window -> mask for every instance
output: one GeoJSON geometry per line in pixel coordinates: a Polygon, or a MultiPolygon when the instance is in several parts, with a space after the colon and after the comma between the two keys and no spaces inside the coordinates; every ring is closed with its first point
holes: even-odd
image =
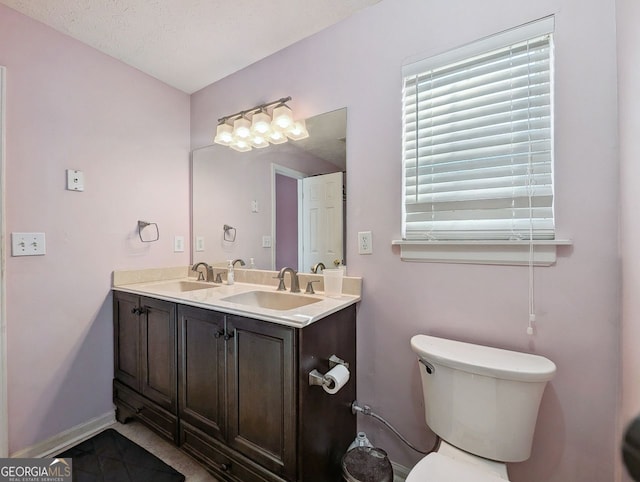
{"type": "Polygon", "coordinates": [[[403,239],[430,241],[452,240],[465,241],[496,240],[552,240],[555,236],[553,204],[553,50],[552,41],[553,19],[547,18],[483,40],[442,55],[407,65],[403,68],[403,239]]]}

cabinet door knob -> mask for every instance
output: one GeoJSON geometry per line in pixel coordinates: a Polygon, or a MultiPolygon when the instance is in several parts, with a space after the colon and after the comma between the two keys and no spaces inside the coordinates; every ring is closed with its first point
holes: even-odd
{"type": "Polygon", "coordinates": [[[229,471],[231,468],[231,463],[224,463],[220,465],[221,470],[225,472],[229,471]]]}
{"type": "Polygon", "coordinates": [[[224,331],[220,330],[221,331],[216,331],[214,334],[214,338],[218,339],[219,338],[224,334],[224,331]]]}
{"type": "Polygon", "coordinates": [[[139,315],[141,312],[139,307],[134,307],[131,311],[132,314],[139,315]]]}
{"type": "Polygon", "coordinates": [[[227,332],[226,334],[225,332],[224,338],[225,340],[229,340],[229,339],[234,337],[234,333],[232,331],[231,333],[227,332]]]}

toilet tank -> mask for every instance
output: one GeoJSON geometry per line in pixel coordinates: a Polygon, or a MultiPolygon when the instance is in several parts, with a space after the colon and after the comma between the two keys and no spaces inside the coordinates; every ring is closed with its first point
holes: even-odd
{"type": "Polygon", "coordinates": [[[519,462],[529,458],[540,403],[547,381],[551,380],[556,370],[556,365],[545,357],[423,335],[417,335],[411,338],[411,347],[418,356],[424,396],[426,424],[442,439],[463,450],[482,457],[503,462],[519,462]]]}

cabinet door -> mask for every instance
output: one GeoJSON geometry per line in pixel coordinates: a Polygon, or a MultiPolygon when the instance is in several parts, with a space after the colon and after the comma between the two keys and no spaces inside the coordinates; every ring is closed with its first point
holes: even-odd
{"type": "Polygon", "coordinates": [[[225,433],[224,421],[225,417],[224,398],[225,377],[224,322],[224,315],[213,311],[184,306],[179,306],[179,331],[178,335],[179,355],[179,413],[182,420],[198,428],[206,434],[224,441],[225,433]]]}
{"type": "Polygon", "coordinates": [[[140,325],[137,311],[139,303],[139,297],[132,294],[120,292],[113,292],[114,334],[114,372],[115,378],[135,390],[140,391],[140,325]]]}
{"type": "Polygon", "coordinates": [[[170,302],[143,297],[141,297],[141,353],[142,369],[141,394],[173,413],[177,413],[176,346],[176,305],[170,302]]]}
{"type": "Polygon", "coordinates": [[[296,475],[295,438],[296,428],[295,405],[297,385],[296,381],[295,344],[294,329],[266,322],[228,315],[226,331],[227,338],[228,416],[228,445],[275,473],[293,480],[296,475]]]}

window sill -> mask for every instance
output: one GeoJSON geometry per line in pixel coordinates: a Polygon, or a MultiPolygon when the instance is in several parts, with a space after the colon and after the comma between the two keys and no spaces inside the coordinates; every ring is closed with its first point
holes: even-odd
{"type": "MultiPolygon", "coordinates": [[[[393,240],[391,245],[400,247],[400,256],[402,261],[417,262],[432,262],[478,264],[513,265],[529,265],[530,241],[491,240],[473,241],[469,240],[451,241],[393,240]]],[[[569,240],[534,240],[533,244],[534,248],[533,265],[538,266],[550,266],[556,262],[556,247],[561,246],[569,246],[573,243],[569,240]]]]}

